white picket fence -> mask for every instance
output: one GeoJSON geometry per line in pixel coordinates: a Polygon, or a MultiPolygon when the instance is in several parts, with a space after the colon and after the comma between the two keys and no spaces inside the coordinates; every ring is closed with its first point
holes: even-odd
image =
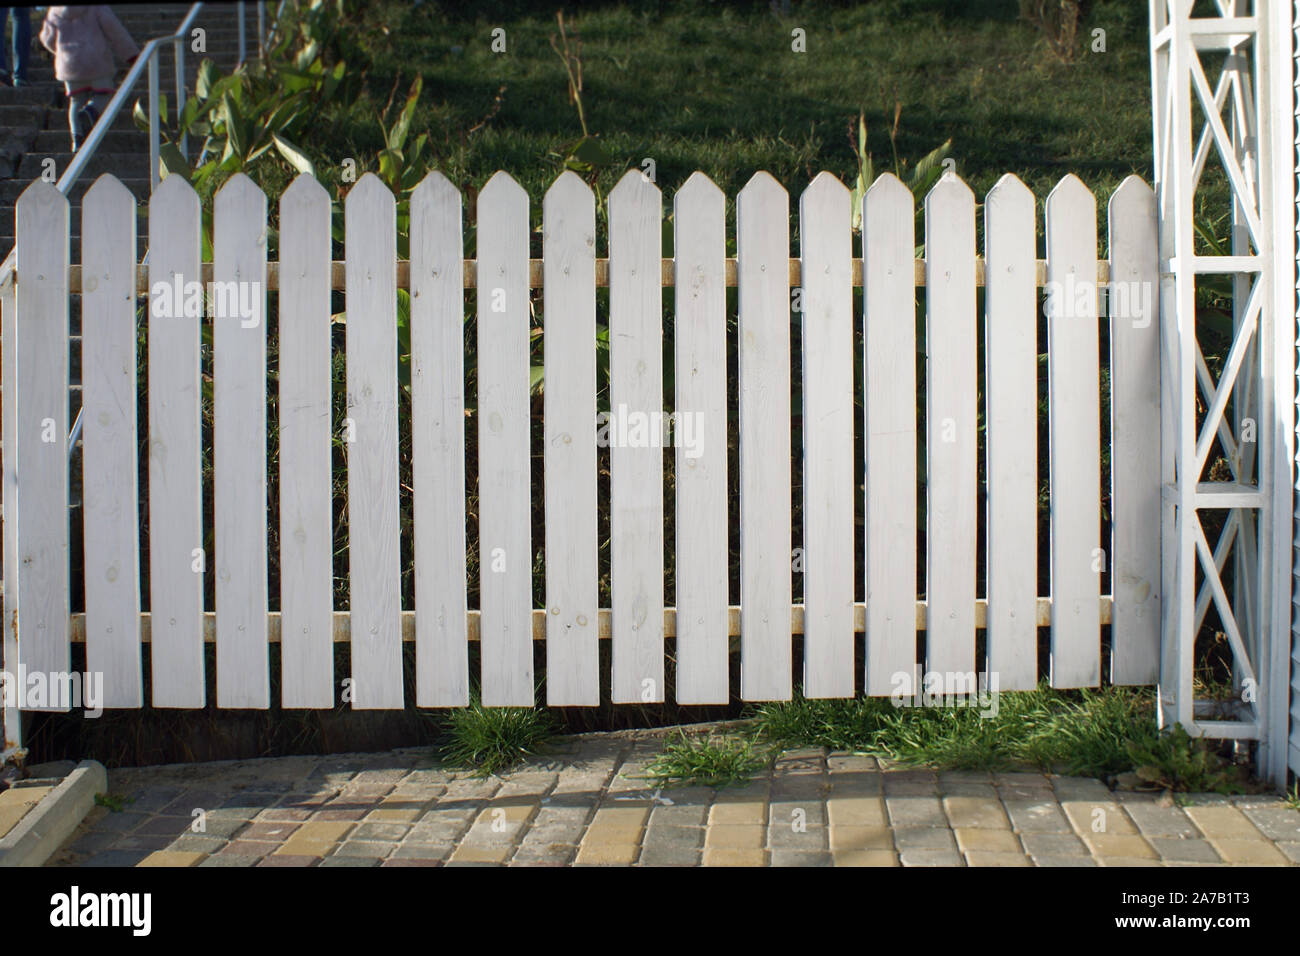
{"type": "Polygon", "coordinates": [[[896,177],[882,176],[863,198],[863,258],[854,258],[850,190],[824,172],[799,197],[797,255],[789,250],[789,195],[768,173],[758,173],[736,197],[736,259],[726,258],[725,195],[699,172],[673,196],[674,259],[662,258],[661,190],[634,170],[608,195],[609,259],[598,259],[594,194],[574,173],[562,174],[543,199],[544,259],[529,261],[530,197],[507,173],[496,173],[477,198],[477,257],[465,257],[460,193],[433,172],[411,197],[410,263],[397,260],[394,196],[375,176],[362,177],[345,199],[346,261],[331,263],[329,195],[303,176],[280,197],[279,263],[267,263],[266,197],[247,177],[235,176],[215,198],[213,263],[200,263],[199,200],[180,177],[167,178],[149,201],[148,267],[135,263],[135,200],[109,175],[84,196],[81,266],[69,264],[68,203],[50,184],[34,182],[17,203],[17,293],[3,307],[6,658],[30,671],[68,671],[72,641],[85,641],[86,670],[104,673],[107,707],[144,706],[141,642],[149,641],[153,707],[205,706],[204,641],[215,641],[218,707],[269,707],[269,643],[280,642],[283,707],[333,707],[348,676],[355,708],[404,707],[402,641],[415,641],[416,706],[464,706],[470,697],[469,641],[479,641],[484,704],[534,704],[533,641],[544,638],[549,705],[599,704],[599,639],[611,639],[613,702],[726,703],[730,635],[740,634],[742,699],[787,700],[793,692],[792,633],[803,635],[802,693],[818,698],[897,693],[898,674],[996,672],[999,690],[1032,688],[1038,679],[1037,627],[1051,625],[1051,684],[1095,687],[1101,680],[1101,627],[1112,626],[1111,681],[1154,683],[1159,647],[1160,505],[1156,212],[1152,190],[1133,176],[1109,199],[1109,260],[1098,261],[1095,196],[1069,175],[1046,198],[1046,261],[1036,258],[1036,198],[1015,176],[1004,176],[984,201],[984,257],[977,256],[975,195],[949,173],[925,199],[924,259],[915,258],[914,197],[896,177]],[[676,411],[698,422],[698,448],[676,448],[675,607],[664,607],[664,459],[661,447],[612,447],[610,485],[612,609],[597,606],[596,286],[609,286],[610,408],[662,411],[663,287],[673,287],[676,411]],[[215,555],[202,554],[199,305],[187,314],[183,281],[256,292],[254,314],[218,304],[213,333],[215,555]],[[82,294],[85,615],[70,616],[67,422],[69,295],[82,294]],[[545,297],[545,607],[533,607],[530,526],[530,287],[545,297]],[[410,288],[415,608],[400,606],[397,297],[399,283],[410,288]],[[476,289],[480,610],[467,610],[463,333],[466,289],[476,289]],[[278,290],[281,611],[268,614],[265,295],[278,290]],[[149,614],[141,614],[136,402],[137,297],[148,296],[149,614]],[[332,610],[331,439],[346,432],[350,612],[332,610]],[[739,395],[740,606],[728,606],[727,394],[739,395]],[[347,420],[330,420],[331,289],[346,289],[347,420]],[[1039,289],[1049,289],[1050,449],[1037,448],[1039,289]],[[1037,595],[1038,459],[1050,454],[1051,595],[1037,595]],[[977,595],[977,417],[987,424],[987,595],[977,595]],[[802,448],[791,448],[791,288],[801,288],[802,448]],[[803,604],[792,604],[791,454],[803,472],[803,604]],[[1100,420],[1111,414],[1113,541],[1101,541],[1100,420]],[[855,602],[855,480],[865,474],[865,602],[855,602]],[[918,426],[915,300],[925,287],[926,424],[918,426]],[[739,287],[738,381],[727,380],[726,286],[739,287]],[[985,287],[986,404],[977,407],[977,286],[985,287]],[[918,427],[925,439],[927,549],[918,555],[918,427]],[[855,462],[855,366],[862,366],[866,461],[855,462]],[[1111,405],[1100,403],[1099,339],[1109,324],[1111,405]],[[333,674],[333,642],[351,641],[351,675],[333,674]],[[216,607],[204,609],[201,570],[214,561],[216,607]],[[675,637],[676,683],[665,687],[665,639],[675,637]],[[855,632],[865,632],[865,675],[855,672],[855,632]],[[1098,288],[1111,281],[1108,318],[1098,319],[1098,288]],[[987,628],[987,660],[976,660],[977,628],[987,628]],[[855,352],[854,323],[864,323],[865,349],[855,352]],[[1106,563],[1115,593],[1099,593],[1106,563]],[[917,560],[929,586],[917,597],[917,560]]]}

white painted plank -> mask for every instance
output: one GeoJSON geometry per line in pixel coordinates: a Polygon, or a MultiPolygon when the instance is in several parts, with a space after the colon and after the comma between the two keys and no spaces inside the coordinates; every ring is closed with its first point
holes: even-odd
{"type": "Polygon", "coordinates": [[[186,284],[200,282],[200,210],[198,197],[181,176],[169,176],[152,192],[149,213],[149,433],[149,531],[152,703],[154,707],[196,708],[205,705],[203,624],[203,574],[207,561],[203,541],[200,439],[200,356],[202,299],[184,295],[186,284]]]}
{"type": "Polygon", "coordinates": [[[804,695],[810,698],[855,696],[854,629],[855,524],[854,519],[854,387],[851,192],[828,172],[820,173],[800,197],[800,253],[802,269],[803,461],[804,695]]]}
{"type": "Polygon", "coordinates": [[[280,288],[278,297],[280,537],[281,667],[281,701],[284,708],[330,708],[335,700],[332,629],[333,591],[333,558],[331,388],[330,196],[313,177],[301,174],[280,198],[280,288]]]}
{"type": "Polygon", "coordinates": [[[497,172],[481,190],[477,205],[477,296],[479,459],[479,533],[482,699],[485,706],[533,706],[535,698],[533,680],[530,495],[529,298],[529,200],[526,192],[507,173],[497,172]]]}
{"type": "Polygon", "coordinates": [[[1046,207],[1049,362],[1051,541],[1051,685],[1060,688],[1097,686],[1100,681],[1100,561],[1100,491],[1099,346],[1096,277],[1096,213],[1094,196],[1072,173],[1061,180],[1048,197],[1046,207]]]}
{"type": "MultiPolygon", "coordinates": [[[[17,633],[10,623],[15,609],[20,566],[18,554],[16,508],[17,482],[17,404],[12,387],[4,387],[0,399],[0,427],[3,431],[0,458],[3,462],[2,483],[0,487],[0,508],[3,512],[3,581],[7,587],[0,589],[0,623],[0,646],[3,650],[3,667],[7,672],[16,673],[19,661],[17,633]]],[[[0,386],[17,381],[16,291],[14,281],[0,285],[0,386]]],[[[0,702],[3,709],[3,746],[5,750],[18,745],[20,717],[18,700],[12,696],[0,702]]]]}
{"type": "Polygon", "coordinates": [[[86,193],[82,207],[82,353],[83,385],[82,444],[86,637],[86,671],[103,675],[102,706],[136,708],[143,705],[140,621],[137,408],[136,294],[136,206],[134,196],[113,176],[105,173],[86,193]]]}
{"type": "Polygon", "coordinates": [[[769,173],[759,171],[740,192],[736,200],[738,290],[741,559],[741,697],[746,700],[789,700],[792,691],[791,636],[791,448],[789,244],[788,237],[789,205],[787,193],[769,173]]]}
{"type": "Polygon", "coordinates": [[[727,704],[729,697],[728,597],[727,398],[725,258],[725,194],[701,172],[694,173],[674,196],[675,310],[675,407],[681,432],[676,447],[676,519],[675,523],[676,641],[677,660],[675,698],[679,704],[727,704]]]}
{"type": "Polygon", "coordinates": [[[926,266],[927,574],[927,673],[941,675],[946,693],[954,693],[975,670],[975,595],[977,516],[977,345],[975,275],[975,217],[973,193],[959,177],[948,172],[925,199],[926,266]]]}
{"type": "MultiPolygon", "coordinates": [[[[67,438],[68,431],[69,239],[69,210],[66,198],[47,182],[37,181],[23,191],[16,204],[17,292],[17,446],[21,467],[18,473],[18,525],[18,545],[22,569],[17,582],[19,665],[28,675],[43,674],[49,681],[70,670],[70,607],[67,438]]],[[[38,710],[67,710],[67,702],[49,698],[38,710]]]]}
{"type": "Polygon", "coordinates": [[[1030,190],[1014,175],[1006,174],[988,194],[985,204],[986,288],[985,296],[986,508],[987,627],[988,671],[997,675],[999,690],[1031,690],[1037,685],[1037,638],[1036,615],[1037,581],[1037,308],[1035,198],[1030,190]]]}
{"type": "Polygon", "coordinates": [[[411,363],[416,631],[416,700],[423,707],[466,706],[469,701],[465,497],[464,332],[463,246],[461,196],[442,173],[429,173],[411,196],[411,363]]]}
{"type": "Polygon", "coordinates": [[[1138,176],[1130,176],[1115,190],[1108,207],[1110,267],[1111,459],[1113,550],[1110,561],[1113,603],[1111,626],[1111,681],[1117,684],[1151,684],[1157,681],[1160,631],[1160,532],[1161,486],[1159,446],[1153,439],[1160,431],[1159,327],[1156,313],[1159,266],[1155,194],[1138,176]]]}
{"type": "Polygon", "coordinates": [[[231,178],[214,197],[214,283],[212,288],[214,427],[214,512],[217,698],[218,707],[266,709],[270,704],[267,620],[267,488],[265,443],[267,402],[265,290],[266,286],[266,197],[250,178],[241,173],[231,178]]]}
{"type": "Polygon", "coordinates": [[[914,206],[911,191],[892,174],[883,174],[869,188],[863,200],[865,437],[866,515],[866,644],[865,687],[869,696],[887,696],[899,688],[915,689],[916,673],[917,516],[917,446],[914,251],[914,206]]]}
{"type": "Polygon", "coordinates": [[[595,416],[595,199],[590,189],[573,171],[565,171],[548,190],[543,203],[544,311],[545,340],[544,435],[546,539],[546,673],[547,701],[550,706],[595,706],[599,704],[598,613],[598,566],[595,416]]]}
{"type": "Polygon", "coordinates": [[[395,202],[391,191],[373,174],[365,174],[349,192],[345,205],[348,417],[353,440],[347,445],[349,556],[353,707],[360,710],[403,707],[398,484],[396,241],[395,202]]]}
{"type": "Polygon", "coordinates": [[[663,411],[662,376],[661,193],[639,170],[630,170],[609,195],[610,251],[610,352],[611,464],[610,495],[612,606],[612,700],[616,703],[664,701],[663,610],[663,460],[661,418],[663,411]]]}

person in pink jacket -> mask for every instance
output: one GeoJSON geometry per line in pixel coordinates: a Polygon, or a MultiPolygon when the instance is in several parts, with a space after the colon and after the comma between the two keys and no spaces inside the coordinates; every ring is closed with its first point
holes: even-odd
{"type": "Polygon", "coordinates": [[[130,63],[138,54],[140,49],[107,5],[51,6],[47,12],[41,28],[40,41],[54,56],[56,78],[64,83],[69,100],[69,124],[74,152],[78,150],[93,128],[114,90],[115,56],[130,63]]]}

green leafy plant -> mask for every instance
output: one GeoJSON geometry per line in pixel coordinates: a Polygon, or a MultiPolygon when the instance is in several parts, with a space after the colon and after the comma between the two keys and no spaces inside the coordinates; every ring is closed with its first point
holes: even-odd
{"type": "Polygon", "coordinates": [[[1248,778],[1244,770],[1219,756],[1204,739],[1191,738],[1180,725],[1150,741],[1130,741],[1127,748],[1138,778],[1150,788],[1194,792],[1243,793],[1248,778]]]}
{"type": "Polygon", "coordinates": [[[559,33],[550,35],[550,44],[563,63],[567,78],[569,101],[576,109],[582,133],[581,137],[563,146],[561,154],[564,168],[576,172],[596,191],[597,207],[603,206],[597,179],[602,170],[612,165],[614,161],[597,136],[589,131],[582,99],[583,85],[583,67],[581,55],[581,37],[575,33],[571,42],[562,11],[556,13],[559,33]]]}
{"type": "MultiPolygon", "coordinates": [[[[908,186],[913,195],[916,206],[916,236],[922,237],[923,205],[925,196],[944,173],[944,161],[951,153],[952,139],[947,140],[909,167],[905,160],[900,160],[897,148],[897,139],[901,121],[902,101],[895,101],[893,121],[889,129],[893,173],[908,186]]],[[[869,149],[865,112],[860,110],[855,130],[850,122],[850,145],[856,158],[856,175],[851,199],[854,231],[861,231],[862,199],[879,174],[869,149]]],[[[924,245],[918,245],[915,253],[919,258],[924,252],[924,245]]]]}
{"type": "Polygon", "coordinates": [[[646,777],[662,786],[671,783],[684,783],[718,787],[744,783],[767,764],[769,758],[756,750],[750,741],[736,738],[692,738],[679,730],[677,738],[666,745],[664,750],[647,768],[646,777]]]}
{"type": "Polygon", "coordinates": [[[558,724],[549,712],[541,708],[484,707],[476,694],[468,707],[453,710],[449,713],[446,728],[448,736],[440,748],[441,759],[452,765],[474,768],[476,776],[489,776],[510,768],[526,758],[540,753],[557,732],[558,724]]]}
{"type": "Polygon", "coordinates": [[[123,812],[128,804],[133,802],[133,798],[107,793],[96,793],[94,797],[94,802],[95,806],[104,807],[115,813],[123,812]]]}

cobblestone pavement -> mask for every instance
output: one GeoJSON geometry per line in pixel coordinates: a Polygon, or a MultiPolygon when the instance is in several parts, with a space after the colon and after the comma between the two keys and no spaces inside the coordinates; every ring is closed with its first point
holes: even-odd
{"type": "Polygon", "coordinates": [[[1097,780],[1027,773],[937,772],[884,768],[874,758],[817,750],[787,751],[771,770],[744,787],[655,789],[639,778],[663,742],[644,733],[566,737],[547,756],[500,777],[482,778],[441,768],[426,750],[400,750],[381,754],[280,758],[110,771],[109,788],[119,811],[97,806],[49,865],[130,866],[716,865],[721,866],[1185,866],[1300,864],[1300,814],[1274,796],[1195,795],[1173,802],[1156,794],[1114,793],[1097,780]]]}

